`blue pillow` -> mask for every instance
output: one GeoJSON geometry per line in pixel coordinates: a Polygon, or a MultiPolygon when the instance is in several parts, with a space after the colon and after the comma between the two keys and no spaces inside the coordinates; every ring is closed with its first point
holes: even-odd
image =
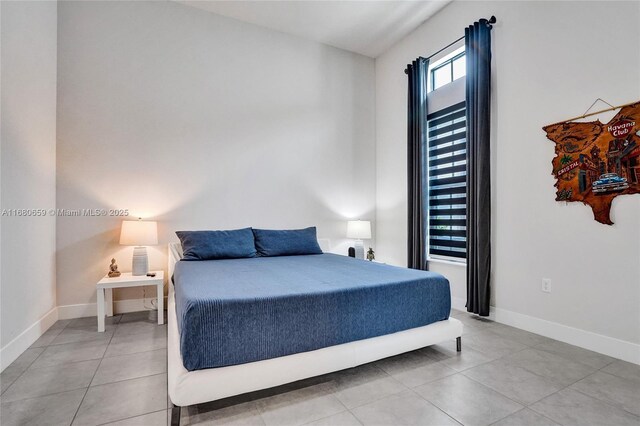
{"type": "Polygon", "coordinates": [[[256,250],[254,242],[254,237],[251,228],[245,228],[236,230],[206,231],[177,231],[176,233],[181,242],[183,250],[183,260],[207,260],[241,258],[249,258],[256,257],[256,250]]]}
{"type": "Polygon", "coordinates": [[[303,229],[295,230],[274,230],[252,229],[255,240],[255,245],[259,256],[273,256],[296,255],[321,254],[323,253],[317,241],[315,226],[303,229]]]}

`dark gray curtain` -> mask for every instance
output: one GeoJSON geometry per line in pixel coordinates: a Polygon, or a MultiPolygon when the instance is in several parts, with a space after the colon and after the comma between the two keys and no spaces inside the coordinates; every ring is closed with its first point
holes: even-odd
{"type": "Polygon", "coordinates": [[[427,184],[426,167],[427,109],[427,79],[429,60],[420,57],[407,66],[405,72],[408,76],[408,143],[407,147],[408,157],[407,167],[408,171],[408,268],[427,270],[426,253],[427,249],[426,240],[426,217],[427,207],[426,202],[428,198],[425,194],[427,184]]]}
{"type": "Polygon", "coordinates": [[[491,38],[490,34],[491,26],[485,18],[465,29],[466,70],[467,175],[467,311],[488,317],[490,311],[491,229],[490,157],[490,118],[491,38]]]}

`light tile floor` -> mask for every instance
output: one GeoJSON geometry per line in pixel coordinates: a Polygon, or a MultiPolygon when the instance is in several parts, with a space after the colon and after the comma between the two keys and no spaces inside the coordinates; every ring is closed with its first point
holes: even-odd
{"type": "MultiPolygon", "coordinates": [[[[462,353],[455,352],[455,341],[447,342],[359,367],[251,394],[183,409],[181,425],[325,425],[329,426],[370,425],[596,425],[601,426],[640,425],[640,367],[599,354],[453,310],[452,314],[465,324],[462,353]]],[[[96,333],[96,318],[59,321],[0,375],[0,421],[1,425],[167,425],[170,417],[166,386],[166,326],[157,326],[155,312],[140,312],[116,316],[108,320],[106,333],[96,333]]]]}

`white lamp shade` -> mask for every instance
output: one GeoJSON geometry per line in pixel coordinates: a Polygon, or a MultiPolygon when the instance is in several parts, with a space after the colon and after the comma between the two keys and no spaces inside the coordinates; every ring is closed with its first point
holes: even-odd
{"type": "Polygon", "coordinates": [[[158,244],[157,231],[157,222],[153,221],[145,221],[140,220],[136,221],[123,221],[121,229],[120,244],[124,245],[143,246],[156,245],[158,244]]]}
{"type": "Polygon", "coordinates": [[[358,220],[354,221],[347,221],[347,238],[358,239],[358,240],[367,239],[371,239],[371,225],[370,221],[358,220]]]}

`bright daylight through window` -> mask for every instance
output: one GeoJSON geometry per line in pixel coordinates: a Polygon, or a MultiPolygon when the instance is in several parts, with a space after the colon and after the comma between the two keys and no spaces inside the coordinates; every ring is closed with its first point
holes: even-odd
{"type": "MultiPolygon", "coordinates": [[[[466,260],[466,114],[465,101],[454,103],[428,115],[428,147],[427,151],[428,173],[428,236],[429,258],[443,257],[453,260],[466,260]]],[[[465,75],[466,70],[464,46],[432,64],[429,71],[431,91],[435,91],[465,75]]]]}

